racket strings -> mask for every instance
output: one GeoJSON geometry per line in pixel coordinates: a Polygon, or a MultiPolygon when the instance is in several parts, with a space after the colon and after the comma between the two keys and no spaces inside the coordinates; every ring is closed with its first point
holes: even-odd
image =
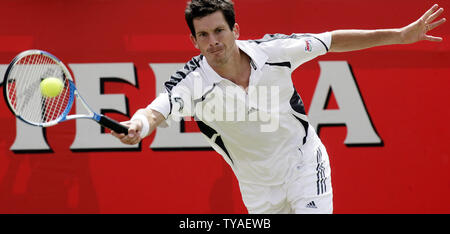
{"type": "Polygon", "coordinates": [[[7,79],[7,93],[11,106],[17,115],[30,122],[41,124],[50,122],[59,118],[64,112],[67,106],[70,102],[70,91],[69,82],[60,66],[52,59],[46,56],[39,54],[33,54],[21,58],[12,69],[7,79]],[[59,95],[55,97],[47,97],[42,95],[40,88],[41,81],[49,77],[54,77],[60,79],[63,83],[63,88],[59,95]]]}

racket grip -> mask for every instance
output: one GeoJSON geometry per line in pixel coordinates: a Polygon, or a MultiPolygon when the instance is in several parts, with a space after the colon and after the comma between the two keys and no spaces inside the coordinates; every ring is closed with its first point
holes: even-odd
{"type": "Polygon", "coordinates": [[[126,136],[128,133],[128,127],[123,125],[116,121],[106,116],[102,115],[101,114],[99,122],[101,125],[110,129],[117,133],[124,133],[126,136]]]}

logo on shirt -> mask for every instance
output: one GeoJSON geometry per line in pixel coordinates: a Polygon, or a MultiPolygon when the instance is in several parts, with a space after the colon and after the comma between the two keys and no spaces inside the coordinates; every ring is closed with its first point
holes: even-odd
{"type": "Polygon", "coordinates": [[[177,111],[181,112],[184,108],[184,102],[182,98],[178,97],[174,97],[174,98],[173,100],[177,103],[179,104],[179,110],[177,111]]]}
{"type": "Polygon", "coordinates": [[[256,111],[258,111],[258,109],[253,107],[252,107],[248,110],[248,114],[250,114],[256,111]]]}
{"type": "Polygon", "coordinates": [[[305,41],[306,45],[305,43],[305,52],[311,52],[312,50],[312,41],[308,39],[308,40],[305,41]]]}
{"type": "Polygon", "coordinates": [[[306,208],[312,208],[317,209],[317,207],[314,201],[312,201],[306,205],[306,208]]]}

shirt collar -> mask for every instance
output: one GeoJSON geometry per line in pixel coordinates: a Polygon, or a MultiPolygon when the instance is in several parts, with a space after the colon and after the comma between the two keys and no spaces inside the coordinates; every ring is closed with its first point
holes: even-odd
{"type": "Polygon", "coordinates": [[[259,48],[255,45],[247,41],[237,40],[236,39],[236,43],[241,50],[243,51],[251,58],[252,68],[256,70],[260,70],[266,62],[268,60],[268,56],[259,48]]]}
{"type": "MultiPolygon", "coordinates": [[[[236,43],[238,47],[250,57],[251,61],[250,60],[251,68],[252,70],[258,71],[261,69],[268,59],[268,57],[261,49],[254,45],[248,42],[249,41],[236,40],[236,43]]],[[[208,77],[212,79],[214,83],[218,83],[224,79],[216,73],[213,69],[208,63],[205,56],[204,58],[204,55],[202,61],[204,69],[208,77]]]]}

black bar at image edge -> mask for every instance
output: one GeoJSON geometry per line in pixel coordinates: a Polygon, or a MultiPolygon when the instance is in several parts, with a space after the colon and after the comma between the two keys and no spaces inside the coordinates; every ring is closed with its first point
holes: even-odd
{"type": "Polygon", "coordinates": [[[404,231],[408,229],[415,230],[422,228],[426,229],[428,233],[432,230],[441,230],[450,216],[446,215],[427,214],[360,214],[316,215],[286,215],[282,214],[270,215],[228,214],[48,214],[18,214],[14,215],[2,214],[0,218],[0,222],[5,228],[9,225],[17,231],[31,227],[35,231],[41,229],[47,231],[60,230],[60,225],[68,230],[93,230],[97,229],[104,231],[109,230],[130,233],[231,233],[288,233],[285,231],[300,233],[312,231],[332,229],[335,233],[339,229],[364,233],[368,230],[377,232],[400,230],[404,231]]]}

